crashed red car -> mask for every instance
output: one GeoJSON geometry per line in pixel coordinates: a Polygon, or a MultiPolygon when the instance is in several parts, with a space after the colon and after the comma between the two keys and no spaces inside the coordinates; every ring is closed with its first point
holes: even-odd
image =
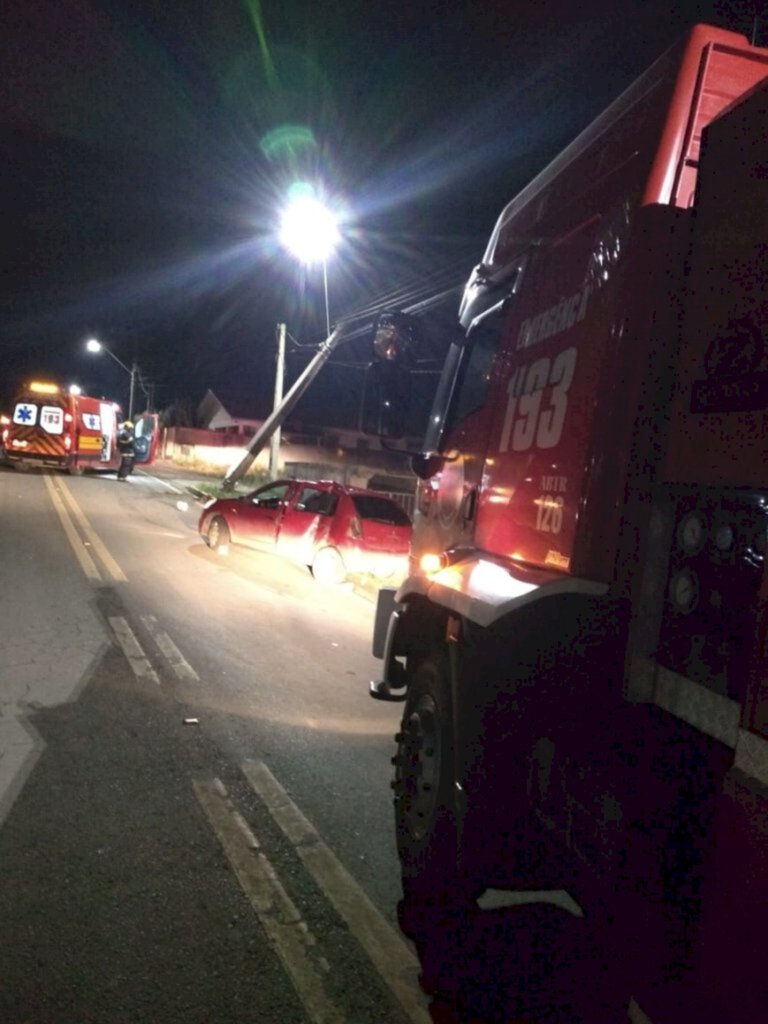
{"type": "Polygon", "coordinates": [[[243,496],[213,499],[205,505],[198,526],[199,534],[212,549],[225,549],[230,543],[276,553],[308,567],[319,582],[340,583],[351,574],[370,574],[382,579],[403,578],[407,570],[407,558],[411,536],[411,519],[397,502],[379,492],[344,486],[332,481],[277,480],[243,496]]]}

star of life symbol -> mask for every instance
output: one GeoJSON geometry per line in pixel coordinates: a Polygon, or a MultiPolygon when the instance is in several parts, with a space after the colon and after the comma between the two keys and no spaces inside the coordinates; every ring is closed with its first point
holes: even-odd
{"type": "Polygon", "coordinates": [[[16,405],[13,416],[13,422],[22,425],[35,425],[37,417],[37,408],[34,404],[20,403],[16,405]]]}
{"type": "Polygon", "coordinates": [[[100,417],[98,414],[90,413],[83,413],[83,421],[86,428],[93,431],[100,431],[100,417]]]}

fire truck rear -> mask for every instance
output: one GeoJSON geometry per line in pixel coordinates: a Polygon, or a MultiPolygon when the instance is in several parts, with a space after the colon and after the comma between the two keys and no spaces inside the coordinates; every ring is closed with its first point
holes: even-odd
{"type": "MultiPolygon", "coordinates": [[[[754,1024],[768,1019],[764,956],[768,909],[768,672],[768,501],[766,411],[768,404],[766,241],[768,237],[768,52],[731,33],[700,25],[663,57],[505,208],[464,293],[459,332],[450,346],[422,451],[413,461],[419,484],[410,576],[396,593],[381,593],[373,652],[384,659],[384,678],[370,688],[375,698],[406,701],[395,759],[395,818],[403,882],[401,921],[434,978],[459,972],[448,956],[490,892],[566,891],[574,914],[564,931],[584,959],[586,1002],[569,1020],[754,1024]]],[[[382,319],[376,341],[384,417],[402,398],[423,325],[396,314],[382,319]]],[[[520,928],[541,918],[520,911],[520,928]]]]}

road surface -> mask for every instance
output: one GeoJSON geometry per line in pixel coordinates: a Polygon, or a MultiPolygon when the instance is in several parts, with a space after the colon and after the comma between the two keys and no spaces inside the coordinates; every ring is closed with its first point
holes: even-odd
{"type": "Polygon", "coordinates": [[[373,604],[348,588],[319,588],[306,571],[267,555],[233,552],[225,559],[208,551],[195,534],[199,506],[168,482],[140,473],[121,485],[111,476],[73,476],[0,469],[3,646],[0,664],[0,1021],[59,1024],[162,1022],[426,1022],[430,1019],[413,952],[397,931],[394,916],[398,887],[387,770],[399,708],[370,701],[365,682],[377,669],[369,650],[373,604]]]}
{"type": "Polygon", "coordinates": [[[576,1023],[571,1007],[581,985],[570,927],[584,929],[567,897],[533,906],[530,894],[503,895],[500,905],[486,892],[468,931],[439,928],[421,948],[423,963],[396,927],[399,874],[393,834],[389,766],[402,706],[370,701],[366,683],[380,668],[369,652],[374,602],[349,586],[321,588],[306,570],[268,555],[233,550],[225,557],[208,550],[195,531],[201,507],[182,486],[142,471],[120,484],[113,475],[73,477],[53,472],[22,473],[0,465],[0,622],[0,1023],[9,1024],[510,1024],[576,1023]]]}

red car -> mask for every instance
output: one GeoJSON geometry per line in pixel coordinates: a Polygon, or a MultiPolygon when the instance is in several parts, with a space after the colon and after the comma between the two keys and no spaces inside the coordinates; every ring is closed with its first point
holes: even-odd
{"type": "Polygon", "coordinates": [[[267,484],[244,496],[210,500],[204,508],[198,526],[199,533],[211,549],[221,549],[231,543],[276,553],[309,567],[317,580],[326,583],[340,583],[351,573],[368,573],[382,578],[406,576],[412,522],[405,511],[392,499],[377,492],[344,486],[331,481],[281,480],[267,484]]]}

